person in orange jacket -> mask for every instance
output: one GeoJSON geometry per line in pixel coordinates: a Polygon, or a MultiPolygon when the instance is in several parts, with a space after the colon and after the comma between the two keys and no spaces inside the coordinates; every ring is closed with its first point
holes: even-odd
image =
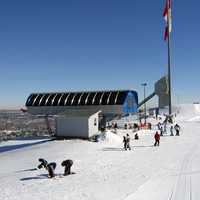
{"type": "Polygon", "coordinates": [[[154,136],[155,141],[154,146],[159,146],[160,142],[160,135],[157,130],[154,136]]]}

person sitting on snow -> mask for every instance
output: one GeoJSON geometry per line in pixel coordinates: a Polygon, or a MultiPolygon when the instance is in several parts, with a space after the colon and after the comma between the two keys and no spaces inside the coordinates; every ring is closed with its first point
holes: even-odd
{"type": "Polygon", "coordinates": [[[136,141],[137,140],[139,139],[139,138],[138,134],[136,133],[134,137],[136,141]]]}

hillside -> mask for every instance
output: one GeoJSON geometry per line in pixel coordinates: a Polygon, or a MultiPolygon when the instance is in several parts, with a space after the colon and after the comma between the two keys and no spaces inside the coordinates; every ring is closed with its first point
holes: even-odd
{"type": "Polygon", "coordinates": [[[154,140],[153,137],[155,130],[138,132],[140,139],[136,140],[132,139],[134,135],[131,130],[118,130],[116,135],[110,132],[107,140],[102,142],[97,143],[80,140],[72,140],[50,141],[47,139],[17,140],[0,143],[0,159],[1,163],[0,168],[0,200],[36,200],[40,199],[45,200],[58,200],[62,199],[67,200],[102,200],[106,199],[113,200],[159,200],[163,199],[184,200],[200,200],[199,186],[200,182],[199,172],[200,160],[200,145],[199,147],[200,136],[199,132],[200,128],[199,108],[195,105],[180,105],[178,111],[177,120],[181,127],[181,132],[179,137],[166,135],[161,138],[161,143],[159,147],[153,147],[154,140]],[[57,163],[56,173],[58,177],[51,179],[47,178],[47,173],[44,169],[38,170],[33,170],[39,164],[38,159],[42,157],[49,161],[53,161],[57,163]],[[71,169],[75,174],[60,178],[64,170],[60,164],[65,159],[71,159],[75,162],[71,169]],[[122,136],[128,132],[131,136],[131,151],[123,151],[122,136]]]}

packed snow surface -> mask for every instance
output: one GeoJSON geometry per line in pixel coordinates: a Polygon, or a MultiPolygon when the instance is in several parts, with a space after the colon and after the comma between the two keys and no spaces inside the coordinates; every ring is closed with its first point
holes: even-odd
{"type": "Polygon", "coordinates": [[[185,106],[179,108],[179,113],[177,116],[177,120],[181,127],[180,136],[169,136],[169,134],[161,137],[161,142],[159,147],[153,147],[154,140],[153,137],[155,130],[149,131],[139,131],[139,140],[134,140],[134,133],[130,130],[117,130],[117,134],[108,131],[106,140],[98,143],[81,140],[70,140],[50,141],[46,139],[34,140],[18,140],[6,142],[0,144],[0,200],[100,200],[170,200],[200,200],[200,194],[199,188],[200,182],[200,120],[198,117],[200,113],[193,105],[185,106]],[[35,169],[39,163],[37,158],[44,158],[50,162],[56,162],[57,166],[55,172],[57,176],[51,179],[47,177],[47,172],[43,169],[35,169]],[[60,164],[64,159],[71,159],[75,162],[71,169],[75,174],[64,177],[62,175],[64,170],[60,164]],[[132,151],[123,151],[122,136],[127,133],[131,134],[131,143],[132,151]]]}
{"type": "Polygon", "coordinates": [[[179,119],[183,121],[199,121],[200,117],[200,104],[193,104],[189,105],[187,104],[183,104],[179,106],[177,106],[177,109],[176,107],[179,117],[179,119]]]}

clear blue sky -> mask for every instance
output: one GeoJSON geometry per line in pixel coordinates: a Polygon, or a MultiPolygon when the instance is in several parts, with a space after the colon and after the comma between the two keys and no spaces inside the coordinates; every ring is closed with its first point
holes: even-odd
{"type": "MultiPolygon", "coordinates": [[[[42,92],[113,89],[134,89],[138,91],[140,100],[143,97],[141,82],[148,82],[147,93],[153,92],[153,83],[167,72],[167,46],[163,40],[164,22],[162,16],[165,0],[124,0],[36,0],[32,1],[22,0],[1,1],[0,8],[0,86],[1,97],[0,102],[0,108],[23,106],[28,95],[33,92],[42,92]]],[[[173,14],[172,51],[172,81],[174,100],[183,103],[187,102],[200,101],[200,62],[199,58],[200,50],[200,0],[181,1],[173,0],[173,14]]]]}

